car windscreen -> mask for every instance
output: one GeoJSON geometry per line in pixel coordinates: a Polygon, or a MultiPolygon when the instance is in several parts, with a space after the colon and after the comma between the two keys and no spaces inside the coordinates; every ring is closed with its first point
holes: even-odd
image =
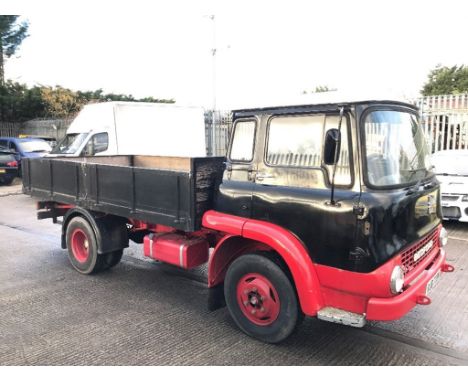
{"type": "Polygon", "coordinates": [[[437,175],[468,176],[468,152],[452,151],[448,152],[442,152],[436,153],[431,157],[431,161],[434,166],[434,170],[437,175]]]}
{"type": "Polygon", "coordinates": [[[48,152],[52,151],[50,146],[46,141],[42,140],[29,140],[27,141],[22,141],[18,142],[18,144],[23,152],[48,152]]]}

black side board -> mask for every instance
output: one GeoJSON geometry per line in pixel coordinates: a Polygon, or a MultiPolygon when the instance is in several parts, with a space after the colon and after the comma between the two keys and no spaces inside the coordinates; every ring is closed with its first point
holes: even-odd
{"type": "MultiPolygon", "coordinates": [[[[185,171],[117,165],[102,164],[103,160],[101,156],[98,163],[93,163],[90,157],[86,162],[55,158],[43,158],[25,159],[23,167],[23,192],[46,201],[51,201],[76,205],[91,210],[124,217],[142,220],[150,223],[167,225],[188,232],[200,229],[202,217],[205,211],[211,209],[216,189],[221,181],[224,164],[224,157],[190,158],[190,168],[185,171]]],[[[133,158],[129,158],[129,163],[133,163],[133,158]]]]}

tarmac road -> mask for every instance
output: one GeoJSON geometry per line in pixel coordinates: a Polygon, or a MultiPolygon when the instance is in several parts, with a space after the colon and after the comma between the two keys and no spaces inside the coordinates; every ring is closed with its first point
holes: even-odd
{"type": "Polygon", "coordinates": [[[447,249],[449,260],[458,269],[455,273],[444,275],[431,297],[433,302],[429,307],[418,306],[404,318],[395,322],[371,323],[362,330],[319,321],[311,318],[306,319],[295,334],[282,344],[268,345],[249,338],[236,328],[226,309],[210,312],[206,309],[207,291],[203,282],[204,271],[182,272],[166,265],[143,260],[140,248],[134,245],[125,250],[123,261],[111,271],[94,276],[83,276],[74,271],[68,261],[65,250],[60,249],[60,226],[52,224],[50,220],[36,221],[34,200],[20,193],[17,185],[15,191],[2,190],[0,198],[0,365],[468,365],[468,253],[468,225],[448,224],[451,239],[447,249]]]}

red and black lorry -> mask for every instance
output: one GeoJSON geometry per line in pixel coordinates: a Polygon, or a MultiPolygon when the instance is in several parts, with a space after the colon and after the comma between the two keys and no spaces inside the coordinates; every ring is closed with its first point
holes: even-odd
{"type": "Polygon", "coordinates": [[[442,274],[455,269],[446,262],[447,233],[442,226],[439,185],[429,164],[427,146],[415,106],[403,102],[373,99],[304,105],[244,109],[233,111],[233,128],[227,157],[196,157],[126,156],[24,159],[23,164],[24,192],[38,198],[38,219],[62,217],[62,248],[67,248],[71,264],[79,273],[90,274],[106,270],[118,264],[130,240],[143,244],[145,256],[186,269],[208,264],[209,308],[215,309],[226,305],[239,328],[249,335],[266,342],[277,343],[289,336],[304,316],[360,327],[368,320],[397,320],[416,306],[431,304],[431,291],[442,274]]]}

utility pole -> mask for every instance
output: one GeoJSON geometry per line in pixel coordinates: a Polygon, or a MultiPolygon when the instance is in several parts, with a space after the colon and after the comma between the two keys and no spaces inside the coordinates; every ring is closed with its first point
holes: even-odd
{"type": "Polygon", "coordinates": [[[209,17],[212,22],[212,36],[213,38],[212,43],[212,47],[211,51],[212,55],[212,95],[213,99],[212,100],[212,104],[213,110],[216,110],[216,56],[217,52],[216,41],[216,24],[215,15],[210,15],[209,17]]]}
{"type": "Polygon", "coordinates": [[[216,132],[215,134],[216,126],[216,93],[216,56],[217,52],[216,41],[216,25],[215,14],[208,16],[212,23],[212,38],[213,36],[211,54],[212,52],[212,115],[211,148],[211,155],[215,155],[215,144],[216,132]]]}

